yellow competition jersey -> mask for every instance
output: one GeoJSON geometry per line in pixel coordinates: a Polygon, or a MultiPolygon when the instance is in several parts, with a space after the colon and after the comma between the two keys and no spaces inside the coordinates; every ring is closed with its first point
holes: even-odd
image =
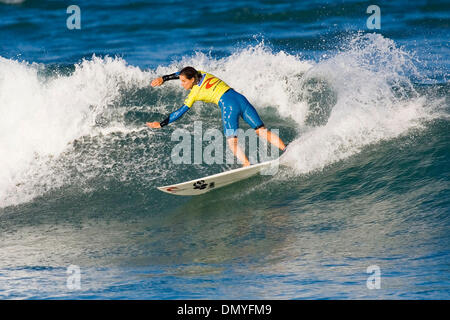
{"type": "Polygon", "coordinates": [[[188,96],[185,100],[184,104],[190,108],[195,101],[202,101],[208,103],[213,103],[218,104],[221,97],[230,87],[224,82],[218,78],[213,75],[203,71],[198,70],[202,75],[202,77],[198,84],[194,85],[191,90],[188,96]]]}

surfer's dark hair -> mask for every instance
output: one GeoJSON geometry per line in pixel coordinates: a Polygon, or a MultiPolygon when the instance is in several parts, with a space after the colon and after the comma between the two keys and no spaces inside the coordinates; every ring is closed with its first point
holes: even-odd
{"type": "Polygon", "coordinates": [[[184,76],[189,79],[195,78],[195,82],[198,82],[200,79],[202,75],[201,73],[194,68],[190,66],[187,66],[182,69],[179,74],[184,76]]]}

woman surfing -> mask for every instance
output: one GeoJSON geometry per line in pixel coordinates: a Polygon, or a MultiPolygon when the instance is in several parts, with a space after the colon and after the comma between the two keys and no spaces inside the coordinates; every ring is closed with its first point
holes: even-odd
{"type": "Polygon", "coordinates": [[[185,67],[181,71],[155,79],[150,83],[154,87],[159,86],[169,80],[180,79],[182,86],[187,90],[191,90],[187,98],[186,98],[182,107],[172,113],[164,120],[160,122],[147,122],[146,125],[151,128],[161,128],[173,122],[181,117],[192,106],[195,101],[200,101],[217,104],[221,109],[224,133],[227,138],[227,142],[229,147],[235,156],[240,160],[244,167],[251,165],[245,154],[238,145],[237,130],[239,127],[239,117],[241,117],[255,130],[258,136],[265,139],[283,151],[286,147],[280,138],[274,133],[266,129],[256,110],[244,96],[230,87],[223,81],[211,74],[206,72],[197,70],[192,67],[185,67]]]}

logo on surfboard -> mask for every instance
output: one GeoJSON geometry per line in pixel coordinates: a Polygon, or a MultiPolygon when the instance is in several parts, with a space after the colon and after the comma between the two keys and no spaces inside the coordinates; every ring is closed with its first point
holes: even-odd
{"type": "Polygon", "coordinates": [[[193,185],[194,189],[199,189],[201,190],[206,188],[208,184],[203,180],[198,180],[200,181],[196,181],[193,185]]]}
{"type": "MultiPolygon", "coordinates": [[[[202,190],[208,187],[208,183],[207,183],[203,180],[198,180],[200,181],[196,181],[193,185],[194,188],[192,189],[198,189],[202,190]]],[[[213,182],[209,183],[209,185],[210,189],[215,187],[215,183],[213,182]]]]}

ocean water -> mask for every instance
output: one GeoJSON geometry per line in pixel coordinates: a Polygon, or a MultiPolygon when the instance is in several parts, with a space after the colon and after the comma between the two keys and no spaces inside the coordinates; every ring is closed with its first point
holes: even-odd
{"type": "Polygon", "coordinates": [[[450,299],[450,151],[449,36],[450,6],[448,1],[385,1],[377,3],[380,9],[380,29],[369,29],[367,8],[374,3],[366,1],[226,1],[208,2],[164,1],[76,1],[80,11],[79,29],[70,29],[72,1],[1,0],[0,11],[0,299],[450,299]],[[219,108],[199,102],[177,122],[160,130],[148,130],[145,121],[160,121],[182,104],[186,93],[176,80],[154,89],[148,85],[153,78],[176,71],[188,64],[216,75],[250,99],[268,128],[278,129],[282,139],[289,144],[276,176],[259,176],[195,197],[177,197],[160,192],[155,187],[185,181],[240,166],[236,164],[174,164],[170,154],[177,143],[171,136],[178,127],[194,132],[194,122],[201,122],[204,129],[222,129],[219,108]]]}

